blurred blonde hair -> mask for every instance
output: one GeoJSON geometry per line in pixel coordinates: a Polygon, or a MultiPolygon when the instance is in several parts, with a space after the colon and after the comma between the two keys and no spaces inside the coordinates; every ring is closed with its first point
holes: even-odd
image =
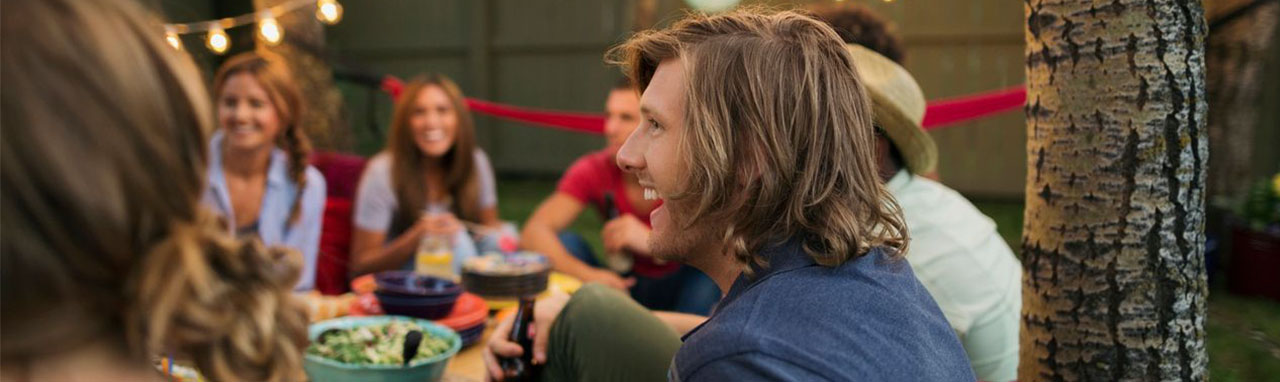
{"type": "Polygon", "coordinates": [[[0,81],[0,117],[4,127],[0,144],[0,230],[2,235],[0,308],[0,362],[17,367],[106,338],[122,345],[119,351],[146,366],[153,355],[169,351],[192,358],[203,374],[215,380],[285,380],[300,367],[306,317],[289,291],[298,275],[297,254],[266,250],[255,242],[236,242],[198,203],[205,186],[206,147],[212,121],[208,95],[191,60],[164,43],[160,21],[132,2],[121,0],[5,0],[0,15],[0,81]]]}
{"type": "MultiPolygon", "coordinates": [[[[289,225],[297,223],[300,215],[302,195],[306,188],[308,158],[312,149],[311,144],[303,128],[299,124],[305,111],[305,104],[292,74],[282,57],[264,51],[242,53],[232,57],[222,64],[215,75],[213,83],[214,102],[217,102],[228,79],[235,74],[249,74],[266,91],[283,126],[284,130],[276,137],[275,144],[287,153],[289,176],[296,186],[294,202],[290,209],[289,225]]],[[[220,102],[217,107],[222,107],[220,102]]]]}
{"type": "Polygon", "coordinates": [[[684,156],[683,189],[668,199],[692,199],[695,206],[692,218],[683,220],[690,226],[708,221],[725,223],[722,239],[730,252],[750,273],[752,265],[764,265],[767,260],[756,255],[763,247],[797,237],[807,253],[820,265],[835,266],[865,254],[873,247],[886,246],[900,254],[906,251],[908,235],[899,207],[876,176],[874,133],[868,99],[843,43],[829,26],[796,12],[747,9],[720,15],[691,14],[666,29],[641,32],[609,52],[608,59],[623,68],[642,90],[647,87],[661,61],[680,58],[686,78],[684,131],[679,150],[684,156]]]}

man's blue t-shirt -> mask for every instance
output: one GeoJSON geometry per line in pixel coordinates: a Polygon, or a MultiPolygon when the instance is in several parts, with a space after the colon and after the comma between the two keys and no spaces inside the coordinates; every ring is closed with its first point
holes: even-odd
{"type": "Polygon", "coordinates": [[[834,268],[817,265],[795,241],[763,251],[770,266],[756,271],[753,277],[740,276],[706,322],[683,337],[684,343],[674,358],[669,375],[672,381],[958,381],[971,382],[975,380],[963,348],[934,301],[915,277],[905,260],[891,258],[886,250],[878,248],[861,257],[834,268]]]}

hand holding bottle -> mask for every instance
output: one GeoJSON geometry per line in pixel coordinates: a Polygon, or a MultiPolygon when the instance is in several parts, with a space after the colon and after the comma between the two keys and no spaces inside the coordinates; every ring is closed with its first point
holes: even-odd
{"type": "Polygon", "coordinates": [[[495,381],[507,380],[515,376],[507,374],[498,358],[519,358],[525,355],[526,350],[533,352],[528,357],[532,365],[544,365],[547,361],[546,349],[550,329],[556,318],[570,299],[569,295],[562,292],[553,291],[550,295],[537,301],[533,306],[532,322],[527,325],[523,331],[532,337],[528,344],[531,349],[527,349],[519,343],[510,339],[515,324],[516,314],[500,321],[490,336],[487,346],[482,350],[489,381],[495,381]]]}

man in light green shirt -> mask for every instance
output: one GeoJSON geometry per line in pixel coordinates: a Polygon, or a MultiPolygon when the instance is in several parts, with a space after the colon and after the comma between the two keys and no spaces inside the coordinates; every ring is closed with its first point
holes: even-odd
{"type": "Polygon", "coordinates": [[[817,6],[814,15],[835,27],[853,54],[855,63],[872,99],[878,133],[877,146],[881,178],[903,211],[911,241],[906,257],[917,277],[934,298],[964,346],[976,376],[982,381],[1010,381],[1016,379],[1021,298],[1021,264],[996,230],[996,224],[957,192],[922,175],[936,171],[937,147],[921,126],[925,110],[925,98],[914,78],[888,55],[901,61],[903,50],[885,21],[864,8],[851,4],[817,6]]]}
{"type": "Polygon", "coordinates": [[[1018,341],[1021,300],[1021,266],[1008,246],[997,233],[995,223],[955,191],[930,179],[901,170],[888,182],[887,187],[902,208],[912,240],[906,257],[917,277],[934,298],[962,342],[976,375],[982,381],[1008,381],[1016,379],[1018,360],[1018,341]]]}

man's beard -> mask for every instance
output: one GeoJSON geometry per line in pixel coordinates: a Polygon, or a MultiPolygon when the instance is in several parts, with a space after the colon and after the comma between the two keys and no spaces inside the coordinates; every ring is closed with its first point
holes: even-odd
{"type": "Polygon", "coordinates": [[[669,221],[663,232],[655,232],[650,237],[650,244],[651,256],[657,259],[665,261],[673,261],[688,264],[692,262],[696,263],[703,257],[714,256],[712,248],[715,248],[720,224],[711,224],[702,221],[691,224],[685,224],[692,213],[694,207],[685,205],[693,202],[673,201],[664,202],[665,212],[669,221]]]}

